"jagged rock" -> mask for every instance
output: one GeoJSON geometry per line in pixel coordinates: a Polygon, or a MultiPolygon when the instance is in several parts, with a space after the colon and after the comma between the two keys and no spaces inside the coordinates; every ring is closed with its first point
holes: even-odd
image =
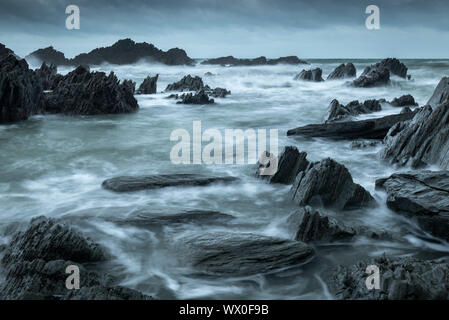
{"type": "Polygon", "coordinates": [[[408,107],[404,107],[402,108],[400,113],[403,114],[409,113],[413,112],[412,109],[411,109],[408,107]]]}
{"type": "Polygon", "coordinates": [[[0,44],[0,60],[2,60],[4,56],[5,57],[11,54],[14,55],[14,52],[1,43],[0,44]]]}
{"type": "Polygon", "coordinates": [[[351,63],[346,63],[348,64],[341,64],[337,67],[336,67],[334,71],[328,75],[327,80],[340,79],[351,78],[356,77],[356,70],[355,66],[351,63]]]}
{"type": "Polygon", "coordinates": [[[390,130],[384,140],[385,147],[380,154],[381,158],[402,166],[409,164],[414,168],[422,167],[426,165],[434,164],[443,169],[449,169],[449,101],[433,110],[430,106],[426,106],[421,109],[412,120],[395,124],[390,130]]]}
{"type": "Polygon", "coordinates": [[[268,59],[267,63],[268,65],[285,64],[294,64],[292,65],[301,64],[309,64],[307,61],[300,59],[296,56],[285,56],[287,57],[282,57],[275,59],[268,59]]]}
{"type": "Polygon", "coordinates": [[[337,139],[383,139],[394,125],[402,121],[406,121],[412,119],[416,113],[416,109],[415,112],[385,116],[386,117],[357,121],[337,122],[333,122],[321,124],[313,124],[289,130],[286,135],[291,136],[298,135],[308,137],[317,137],[337,139]]]}
{"type": "Polygon", "coordinates": [[[449,77],[443,77],[440,81],[434,92],[432,96],[429,100],[427,104],[433,107],[434,108],[441,104],[445,103],[449,101],[449,77]]]}
{"type": "Polygon", "coordinates": [[[378,67],[383,67],[387,68],[390,72],[390,73],[398,76],[404,78],[406,78],[408,69],[404,64],[397,59],[395,58],[387,58],[378,63],[373,66],[378,67]]]}
{"type": "Polygon", "coordinates": [[[198,270],[210,274],[233,277],[254,275],[275,272],[288,267],[293,267],[306,262],[313,256],[314,250],[306,244],[301,242],[275,238],[259,235],[247,233],[217,232],[205,233],[182,236],[176,239],[173,244],[173,248],[181,261],[188,263],[198,270]]]}
{"type": "Polygon", "coordinates": [[[204,84],[201,78],[197,76],[193,77],[190,75],[188,75],[183,77],[180,81],[170,84],[167,86],[165,91],[198,91],[204,89],[204,84]]]}
{"type": "Polygon", "coordinates": [[[128,80],[124,79],[122,83],[123,87],[125,87],[127,91],[132,92],[132,94],[135,94],[135,90],[136,84],[135,82],[131,80],[128,80]]]}
{"type": "Polygon", "coordinates": [[[190,93],[189,93],[181,95],[181,101],[176,102],[179,104],[198,104],[203,105],[208,104],[212,104],[214,103],[214,99],[210,99],[208,95],[206,94],[204,90],[201,90],[194,94],[190,93]]]}
{"type": "Polygon", "coordinates": [[[259,173],[261,168],[266,168],[270,167],[271,163],[266,164],[268,165],[257,164],[257,171],[256,176],[260,178],[267,179],[271,183],[292,184],[300,171],[304,171],[308,167],[310,163],[306,158],[308,153],[304,152],[299,152],[297,148],[293,146],[287,146],[282,153],[279,158],[277,166],[277,170],[275,174],[271,176],[265,175],[261,176],[259,173]]]}
{"type": "Polygon", "coordinates": [[[102,185],[105,189],[117,192],[127,192],[175,186],[202,186],[214,183],[223,183],[236,181],[238,179],[232,176],[222,177],[209,177],[196,174],[170,174],[168,175],[160,175],[138,176],[133,177],[131,176],[123,176],[105,180],[102,185]]]}
{"type": "Polygon", "coordinates": [[[139,108],[137,102],[133,95],[133,91],[128,82],[122,85],[112,71],[108,76],[102,72],[91,72],[82,65],[62,78],[52,93],[46,95],[46,100],[45,111],[49,113],[62,113],[72,115],[88,115],[107,114],[128,113],[136,111],[139,108]]]}
{"type": "Polygon", "coordinates": [[[282,57],[275,59],[267,59],[263,56],[253,59],[239,59],[232,56],[226,56],[228,57],[223,57],[205,60],[200,64],[209,65],[220,65],[227,66],[225,65],[234,66],[245,66],[264,65],[287,64],[308,64],[306,61],[302,60],[295,56],[282,57]]]}
{"type": "Polygon", "coordinates": [[[360,76],[352,82],[352,85],[356,87],[372,87],[381,85],[385,85],[390,83],[390,72],[387,68],[380,66],[369,66],[371,67],[366,67],[361,76],[360,76]]]}
{"type": "Polygon", "coordinates": [[[349,103],[345,106],[341,105],[335,98],[331,103],[329,107],[329,114],[328,118],[326,122],[340,121],[348,117],[352,117],[357,116],[361,114],[367,114],[383,110],[381,105],[380,100],[366,100],[363,104],[356,100],[349,103]]]}
{"type": "Polygon", "coordinates": [[[408,94],[409,95],[404,95],[398,98],[393,99],[390,103],[392,105],[397,107],[412,106],[416,106],[418,105],[415,101],[414,97],[412,95],[408,94]]]}
{"type": "Polygon", "coordinates": [[[137,291],[125,287],[119,286],[108,287],[101,285],[86,287],[80,288],[80,290],[72,291],[69,292],[66,297],[67,300],[132,300],[152,300],[152,298],[137,291]]]}
{"type": "Polygon", "coordinates": [[[306,205],[317,206],[339,210],[349,210],[359,208],[373,204],[374,200],[370,193],[361,186],[353,182],[352,177],[347,168],[330,158],[327,158],[319,162],[313,164],[305,171],[300,172],[297,176],[290,192],[291,199],[301,207],[306,205]]]}
{"type": "Polygon", "coordinates": [[[387,200],[387,204],[389,208],[401,214],[415,219],[420,226],[434,236],[449,240],[449,171],[424,171],[420,172],[411,172],[394,174],[388,178],[380,179],[376,181],[376,188],[386,190],[388,196],[387,200]]]}
{"type": "Polygon", "coordinates": [[[228,95],[232,92],[224,88],[219,88],[219,87],[212,89],[208,86],[206,85],[204,88],[205,93],[215,98],[224,98],[228,95]]]}
{"type": "Polygon", "coordinates": [[[37,59],[41,62],[49,65],[64,66],[68,65],[72,65],[71,61],[65,57],[65,55],[61,52],[56,50],[51,46],[43,49],[39,49],[31,53],[27,56],[24,58],[27,60],[37,59]]]}
{"type": "Polygon", "coordinates": [[[57,74],[57,69],[56,65],[53,65],[47,66],[45,62],[44,62],[39,69],[36,69],[35,72],[36,76],[40,79],[42,86],[43,90],[51,90],[55,88],[57,84],[62,78],[62,76],[57,74]]]}
{"type": "Polygon", "coordinates": [[[331,242],[350,239],[357,234],[355,230],[339,222],[334,218],[325,215],[308,206],[306,206],[292,213],[287,219],[288,229],[295,234],[295,240],[306,242],[331,242]]]}
{"type": "Polygon", "coordinates": [[[303,69],[299,74],[295,76],[294,80],[301,80],[319,82],[324,81],[324,79],[322,77],[322,69],[320,68],[314,68],[316,69],[308,70],[303,69]]]}
{"type": "Polygon", "coordinates": [[[155,77],[151,77],[149,76],[146,78],[144,80],[139,87],[137,91],[137,94],[155,94],[157,91],[157,82],[159,75],[158,73],[155,77]]]}
{"type": "Polygon", "coordinates": [[[334,270],[326,281],[330,291],[334,294],[336,298],[346,300],[445,300],[449,299],[449,264],[445,262],[429,261],[425,261],[410,257],[402,258],[394,258],[384,257],[361,261],[351,266],[340,266],[334,270]],[[366,280],[368,276],[366,270],[369,265],[378,266],[380,273],[380,290],[369,290],[366,285],[366,280]]]}
{"type": "Polygon", "coordinates": [[[17,59],[13,54],[3,55],[0,61],[0,123],[6,123],[29,119],[28,117],[41,111],[43,103],[43,91],[40,80],[31,69],[30,70],[26,61],[17,59]]]}
{"type": "Polygon", "coordinates": [[[353,149],[361,149],[370,147],[374,147],[380,144],[380,142],[378,141],[364,141],[359,140],[351,142],[350,148],[353,149]]]}

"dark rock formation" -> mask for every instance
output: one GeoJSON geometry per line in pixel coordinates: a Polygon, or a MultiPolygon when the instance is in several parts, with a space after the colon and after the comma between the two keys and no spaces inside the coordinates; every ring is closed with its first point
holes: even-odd
{"type": "Polygon", "coordinates": [[[290,191],[290,195],[293,201],[301,207],[307,205],[323,207],[339,210],[349,210],[359,208],[373,204],[374,200],[370,193],[361,186],[353,182],[352,177],[347,168],[330,158],[327,158],[319,162],[313,164],[305,171],[299,173],[290,191]]]}
{"type": "Polygon", "coordinates": [[[17,59],[13,54],[3,55],[0,61],[0,123],[5,123],[25,120],[32,115],[40,112],[43,104],[43,91],[40,80],[31,69],[30,70],[26,61],[17,59]]]}
{"type": "Polygon", "coordinates": [[[279,160],[277,166],[277,170],[275,174],[271,176],[264,175],[260,177],[259,173],[261,168],[266,168],[270,167],[271,163],[266,164],[268,165],[257,164],[257,171],[256,176],[261,178],[266,179],[271,183],[292,184],[300,171],[304,171],[309,166],[309,162],[306,158],[308,153],[304,152],[299,152],[297,148],[293,146],[287,146],[279,157],[279,160]]]}
{"type": "Polygon", "coordinates": [[[357,233],[354,229],[346,226],[335,219],[319,212],[308,206],[301,208],[290,215],[287,220],[289,230],[295,232],[295,240],[306,242],[331,242],[350,239],[357,233]]]}
{"type": "Polygon", "coordinates": [[[415,219],[421,228],[433,235],[449,241],[449,171],[423,171],[421,172],[411,172],[394,174],[388,178],[380,179],[376,181],[376,188],[385,189],[388,195],[387,204],[389,208],[401,214],[415,219]]]}
{"type": "Polygon", "coordinates": [[[434,92],[432,96],[429,100],[427,104],[433,107],[433,108],[438,106],[439,105],[449,101],[449,77],[443,77],[440,81],[434,92]]]}
{"type": "Polygon", "coordinates": [[[308,70],[303,69],[299,74],[294,77],[294,80],[301,80],[319,82],[324,81],[324,79],[322,77],[322,69],[320,68],[314,68],[316,69],[308,70]]]}
{"type": "Polygon", "coordinates": [[[353,149],[360,149],[372,147],[378,146],[380,143],[379,141],[371,140],[372,141],[357,140],[352,142],[351,143],[350,148],[353,149]]]}
{"type": "Polygon", "coordinates": [[[377,69],[377,67],[383,68],[381,67],[387,68],[390,72],[391,74],[396,75],[405,79],[407,77],[407,73],[408,69],[404,64],[397,59],[395,58],[387,58],[378,63],[374,65],[377,69]]]}
{"type": "Polygon", "coordinates": [[[73,71],[69,73],[60,80],[53,92],[46,95],[46,102],[45,111],[49,113],[62,113],[72,115],[88,115],[107,114],[128,113],[136,111],[138,108],[137,102],[133,95],[134,89],[130,88],[130,83],[121,84],[113,72],[111,72],[108,77],[104,72],[90,72],[84,67],[80,66],[73,71]]]}
{"type": "Polygon", "coordinates": [[[146,78],[144,80],[139,87],[137,91],[137,94],[155,94],[157,91],[157,82],[159,74],[158,76],[158,73],[155,77],[151,77],[149,76],[146,78]]]}
{"type": "Polygon", "coordinates": [[[212,104],[214,103],[214,99],[210,99],[209,97],[204,90],[200,90],[194,94],[190,93],[183,94],[180,96],[181,100],[176,103],[180,104],[200,104],[198,105],[212,104]]]}
{"type": "Polygon", "coordinates": [[[263,56],[253,59],[239,59],[232,56],[226,56],[228,57],[223,57],[212,59],[205,60],[200,64],[209,65],[220,65],[227,66],[225,65],[234,66],[247,66],[264,65],[287,64],[308,64],[306,61],[302,60],[295,56],[282,57],[275,59],[267,59],[263,56]]]}
{"type": "Polygon", "coordinates": [[[39,49],[31,53],[27,56],[24,58],[27,60],[36,59],[43,63],[50,65],[63,66],[69,65],[73,65],[69,59],[67,59],[63,53],[54,49],[52,46],[43,49],[39,49]]]}
{"type": "Polygon", "coordinates": [[[289,267],[293,267],[306,262],[313,256],[314,250],[307,245],[301,242],[275,238],[246,233],[218,232],[183,236],[176,239],[173,248],[180,259],[187,262],[200,271],[211,274],[234,277],[270,273],[289,267]]]}
{"type": "Polygon", "coordinates": [[[393,115],[378,118],[358,121],[338,122],[334,122],[322,124],[314,124],[289,130],[286,134],[290,136],[297,135],[308,137],[319,137],[337,139],[383,139],[394,125],[402,121],[410,120],[414,117],[415,112],[410,113],[393,115]]]}
{"type": "Polygon", "coordinates": [[[341,105],[335,98],[331,103],[329,107],[329,114],[328,118],[326,122],[340,121],[348,117],[352,117],[357,116],[361,114],[367,114],[383,110],[380,101],[375,99],[371,100],[366,100],[363,104],[356,100],[349,103],[345,106],[341,105]]]}
{"type": "Polygon", "coordinates": [[[132,94],[135,94],[135,90],[136,84],[135,82],[131,80],[125,80],[127,79],[123,80],[122,85],[128,92],[132,92],[132,94]]]}
{"type": "Polygon", "coordinates": [[[0,44],[0,60],[2,60],[4,56],[5,57],[11,54],[14,55],[14,52],[1,43],[0,44]]]}
{"type": "Polygon", "coordinates": [[[173,174],[171,175],[161,175],[139,176],[134,177],[130,176],[123,176],[105,180],[102,185],[105,189],[117,192],[127,192],[175,186],[202,186],[214,183],[223,183],[236,181],[238,179],[230,176],[226,177],[210,177],[194,174],[173,174]]]}
{"type": "Polygon", "coordinates": [[[224,88],[219,88],[219,87],[212,89],[207,85],[204,88],[205,93],[215,98],[224,98],[228,95],[232,92],[224,88]]]}
{"type": "Polygon", "coordinates": [[[51,90],[55,88],[57,84],[63,77],[63,76],[57,74],[57,69],[56,65],[53,64],[49,66],[44,62],[39,69],[36,69],[35,72],[36,76],[40,79],[43,90],[51,90]]]}
{"type": "Polygon", "coordinates": [[[165,91],[198,91],[204,89],[204,84],[201,78],[197,76],[193,77],[190,75],[188,75],[183,77],[180,81],[170,84],[166,87],[165,91]]]}
{"type": "Polygon", "coordinates": [[[449,264],[444,262],[418,260],[414,258],[396,258],[380,257],[374,259],[361,261],[351,266],[339,266],[326,281],[330,290],[338,299],[349,300],[447,300],[449,297],[449,264]],[[380,279],[380,290],[369,290],[366,285],[366,280],[369,275],[365,271],[370,264],[379,267],[380,279]]]}
{"type": "Polygon", "coordinates": [[[412,120],[395,124],[390,130],[384,140],[385,146],[381,153],[381,158],[388,160],[392,163],[400,165],[405,165],[409,164],[414,168],[420,167],[433,164],[438,166],[443,169],[449,169],[449,102],[439,106],[434,110],[429,106],[423,107],[412,120]]]}
{"type": "Polygon", "coordinates": [[[351,63],[346,63],[348,64],[342,64],[337,67],[336,67],[334,71],[328,75],[327,80],[341,79],[350,78],[356,77],[356,70],[355,66],[351,63]]]}
{"type": "Polygon", "coordinates": [[[412,106],[416,106],[418,105],[415,101],[414,97],[412,95],[408,94],[409,95],[404,95],[398,98],[393,99],[391,102],[388,102],[392,105],[398,107],[412,106]]]}
{"type": "Polygon", "coordinates": [[[390,72],[387,68],[380,66],[372,66],[366,68],[363,72],[361,76],[360,76],[352,82],[352,85],[356,87],[371,87],[389,84],[390,82],[390,72]]]}
{"type": "Polygon", "coordinates": [[[4,269],[5,280],[0,287],[0,299],[44,299],[53,300],[106,298],[111,299],[146,299],[150,298],[136,291],[112,285],[112,277],[108,284],[104,278],[94,271],[86,268],[82,263],[98,263],[107,259],[108,255],[100,246],[87,239],[75,230],[53,220],[43,217],[39,217],[32,220],[26,231],[15,233],[5,251],[1,263],[4,269]],[[76,265],[80,270],[80,290],[67,290],[66,285],[66,280],[68,276],[65,269],[70,265],[76,265]]]}

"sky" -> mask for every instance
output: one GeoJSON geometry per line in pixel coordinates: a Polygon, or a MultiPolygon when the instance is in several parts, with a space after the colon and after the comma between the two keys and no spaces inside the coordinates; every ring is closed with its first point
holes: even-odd
{"type": "Polygon", "coordinates": [[[70,57],[103,46],[109,46],[119,39],[130,38],[138,42],[149,42],[164,50],[176,47],[183,48],[191,58],[207,58],[231,55],[242,58],[251,58],[263,55],[270,58],[295,54],[301,58],[382,58],[387,57],[410,58],[449,58],[449,0],[243,0],[26,0],[0,0],[0,41],[19,55],[24,56],[39,48],[53,46],[70,57]],[[368,16],[365,12],[367,5],[377,5],[380,10],[380,30],[368,30],[364,23],[368,16]],[[80,9],[80,30],[68,30],[65,23],[67,16],[65,10],[68,5],[77,5],[80,9]]]}

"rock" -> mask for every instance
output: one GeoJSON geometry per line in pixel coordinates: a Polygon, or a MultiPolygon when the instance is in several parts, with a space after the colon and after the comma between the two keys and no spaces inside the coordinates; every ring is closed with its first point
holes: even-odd
{"type": "Polygon", "coordinates": [[[135,94],[135,88],[136,84],[135,82],[131,80],[125,80],[127,79],[123,80],[122,84],[125,89],[130,92],[132,92],[132,94],[135,94]]]}
{"type": "Polygon", "coordinates": [[[42,108],[44,99],[42,93],[43,91],[40,80],[31,69],[30,70],[26,61],[17,59],[13,54],[3,55],[0,62],[0,123],[6,123],[25,120],[30,116],[39,113],[42,108]]]}
{"type": "Polygon", "coordinates": [[[197,76],[193,77],[190,75],[188,75],[183,77],[180,81],[170,84],[167,86],[165,91],[198,91],[204,89],[204,84],[201,78],[197,76]]]}
{"type": "Polygon", "coordinates": [[[159,74],[158,76],[158,73],[155,77],[151,77],[149,76],[146,78],[144,80],[139,87],[137,91],[137,94],[155,94],[157,91],[157,82],[159,74]]]}
{"type": "Polygon", "coordinates": [[[400,114],[404,114],[413,112],[412,109],[411,109],[408,107],[403,107],[401,110],[400,114]]]}
{"type": "Polygon", "coordinates": [[[338,299],[349,300],[445,300],[449,299],[449,264],[445,262],[429,261],[425,261],[410,257],[402,258],[383,257],[361,261],[351,266],[338,266],[326,281],[329,289],[338,299]],[[369,290],[366,285],[367,274],[366,270],[369,265],[374,265],[378,267],[380,271],[380,290],[369,290]]]}
{"type": "Polygon", "coordinates": [[[102,185],[105,189],[117,192],[127,192],[161,188],[175,186],[203,186],[215,183],[224,183],[236,181],[236,177],[229,176],[219,177],[211,177],[195,174],[169,174],[165,175],[160,175],[138,176],[133,177],[131,176],[123,176],[105,180],[102,185]]]}
{"type": "Polygon", "coordinates": [[[264,167],[267,168],[272,164],[269,163],[265,166],[261,164],[257,163],[257,171],[256,176],[260,178],[267,179],[271,183],[292,184],[300,171],[304,171],[308,167],[310,163],[306,158],[308,153],[304,152],[299,152],[297,148],[293,146],[287,146],[282,153],[279,158],[276,174],[269,176],[266,175],[262,176],[259,175],[259,170],[264,167]]]}
{"type": "Polygon", "coordinates": [[[385,190],[388,196],[387,201],[387,206],[394,211],[398,213],[415,219],[420,227],[433,235],[449,241],[449,171],[423,171],[419,172],[396,173],[388,178],[376,180],[376,188],[385,190]]]}
{"type": "Polygon", "coordinates": [[[352,117],[357,116],[361,114],[367,114],[380,111],[382,110],[382,108],[379,100],[366,100],[363,104],[356,100],[349,103],[345,106],[341,105],[335,98],[331,103],[329,107],[329,114],[328,118],[326,122],[340,121],[348,117],[352,117]]]}
{"type": "Polygon", "coordinates": [[[179,104],[200,104],[198,105],[212,104],[214,103],[214,99],[210,99],[208,95],[206,94],[204,90],[201,90],[194,94],[190,93],[183,94],[179,97],[181,97],[181,101],[176,102],[179,104]]]}
{"type": "Polygon", "coordinates": [[[338,210],[350,210],[372,205],[374,202],[373,196],[361,186],[353,182],[352,177],[347,168],[330,158],[327,158],[319,162],[313,164],[305,171],[300,172],[297,176],[293,185],[290,191],[290,197],[295,203],[302,207],[307,205],[323,207],[338,210]]]}
{"type": "Polygon", "coordinates": [[[353,141],[350,146],[351,149],[360,149],[372,147],[378,146],[381,143],[378,141],[371,141],[355,140],[357,141],[353,141]]]}
{"type": "Polygon", "coordinates": [[[365,69],[361,76],[360,76],[351,83],[355,87],[371,87],[389,84],[390,82],[390,72],[387,68],[378,66],[373,66],[365,68],[365,69]]]}
{"type": "Polygon", "coordinates": [[[62,76],[57,74],[57,69],[56,65],[53,65],[47,66],[45,62],[43,62],[40,68],[35,70],[35,75],[40,79],[42,86],[43,90],[53,90],[56,86],[58,82],[62,79],[62,76]]]}
{"type": "Polygon", "coordinates": [[[412,106],[416,106],[418,105],[415,101],[414,97],[412,95],[408,94],[409,95],[404,95],[398,98],[393,99],[390,103],[389,101],[390,104],[397,107],[412,106]]]}
{"type": "Polygon", "coordinates": [[[61,52],[56,50],[51,46],[43,49],[39,49],[31,53],[27,56],[24,58],[29,61],[36,59],[39,61],[48,65],[63,66],[72,65],[71,61],[65,57],[65,55],[61,52]]]}
{"type": "Polygon", "coordinates": [[[308,137],[316,137],[338,139],[383,139],[394,125],[402,121],[410,120],[414,117],[415,112],[410,113],[391,115],[379,118],[357,121],[337,122],[333,122],[321,124],[314,124],[289,130],[286,135],[291,136],[298,135],[308,137]]]}
{"type": "Polygon", "coordinates": [[[443,169],[449,169],[449,102],[439,106],[434,110],[429,106],[423,107],[412,120],[395,124],[389,131],[384,141],[385,146],[380,155],[382,159],[401,166],[410,165],[414,168],[418,168],[428,165],[436,165],[443,169]]]}
{"type": "Polygon", "coordinates": [[[304,263],[311,259],[315,251],[310,247],[301,242],[275,238],[259,235],[247,233],[217,232],[205,233],[182,236],[176,239],[173,248],[182,262],[191,264],[194,268],[205,273],[223,276],[237,277],[255,275],[275,272],[288,267],[294,267],[304,263]]]}
{"type": "Polygon", "coordinates": [[[295,233],[295,240],[306,242],[331,242],[350,239],[357,234],[355,230],[340,223],[335,219],[319,212],[308,206],[301,208],[290,215],[287,220],[288,228],[295,233]]]}
{"type": "Polygon", "coordinates": [[[408,69],[404,64],[397,59],[395,58],[387,58],[376,64],[375,63],[375,67],[382,67],[387,68],[390,72],[391,74],[396,75],[405,79],[407,77],[407,73],[408,69]]]}
{"type": "Polygon", "coordinates": [[[316,69],[309,70],[305,70],[303,69],[299,74],[295,76],[294,80],[301,80],[319,82],[324,81],[322,77],[322,69],[318,68],[314,68],[316,69]]]}
{"type": "Polygon", "coordinates": [[[205,93],[215,98],[224,98],[228,95],[232,92],[224,88],[220,88],[218,87],[214,89],[212,89],[208,86],[206,85],[204,89],[205,93]]]}
{"type": "Polygon", "coordinates": [[[337,67],[336,67],[334,71],[328,75],[327,80],[341,79],[350,78],[356,77],[356,70],[355,66],[351,63],[346,63],[348,64],[341,64],[337,67]]]}
{"type": "Polygon", "coordinates": [[[66,298],[68,300],[132,300],[152,300],[152,298],[137,291],[125,287],[119,286],[108,287],[101,285],[86,287],[80,288],[80,290],[70,291],[66,298]]]}
{"type": "Polygon", "coordinates": [[[46,100],[45,111],[48,113],[61,113],[71,115],[88,115],[109,114],[128,113],[136,111],[139,108],[137,102],[133,95],[134,91],[130,86],[129,82],[121,84],[113,72],[111,72],[108,77],[104,72],[90,72],[84,67],[80,66],[62,78],[52,93],[46,95],[46,100]]]}
{"type": "Polygon", "coordinates": [[[13,51],[1,43],[0,44],[0,61],[5,57],[11,54],[14,55],[15,55],[13,51]]]}
{"type": "Polygon", "coordinates": [[[205,74],[204,72],[204,76],[214,76],[216,75],[210,72],[206,72],[205,74]]]}
{"type": "Polygon", "coordinates": [[[441,104],[445,103],[449,101],[449,77],[443,77],[440,81],[434,92],[432,96],[429,100],[427,104],[433,107],[434,108],[441,104]]]}
{"type": "Polygon", "coordinates": [[[268,59],[267,63],[268,65],[285,64],[290,64],[294,65],[301,64],[309,64],[307,61],[299,59],[297,56],[285,56],[287,57],[282,57],[275,59],[268,59]]]}
{"type": "Polygon", "coordinates": [[[206,60],[200,63],[206,65],[241,66],[247,66],[264,65],[287,64],[308,64],[306,61],[302,60],[295,56],[282,57],[275,59],[267,59],[263,56],[253,59],[239,59],[232,56],[226,56],[228,57],[223,57],[212,59],[206,60]]]}

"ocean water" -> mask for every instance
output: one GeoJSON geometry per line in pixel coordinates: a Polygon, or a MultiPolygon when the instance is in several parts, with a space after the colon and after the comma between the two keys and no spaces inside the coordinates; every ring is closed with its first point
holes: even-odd
{"type": "MultiPolygon", "coordinates": [[[[295,127],[324,121],[330,101],[335,98],[344,104],[351,101],[384,98],[388,100],[410,93],[421,106],[425,104],[441,78],[449,75],[449,60],[404,60],[413,79],[409,81],[394,77],[390,86],[366,89],[350,88],[341,80],[312,83],[292,80],[303,68],[322,67],[324,79],[339,64],[347,60],[311,60],[311,66],[285,66],[226,67],[216,66],[174,67],[142,63],[126,66],[104,65],[93,67],[91,70],[114,71],[120,79],[132,79],[139,85],[147,75],[159,74],[158,94],[136,96],[141,110],[133,114],[78,117],[57,115],[35,116],[25,122],[0,126],[0,243],[6,243],[14,230],[23,226],[33,217],[42,215],[70,220],[92,238],[106,247],[114,257],[109,270],[120,276],[122,284],[165,299],[331,299],[323,280],[328,270],[341,263],[352,263],[360,259],[385,254],[396,256],[411,255],[433,259],[449,252],[449,244],[432,240],[409,221],[391,212],[385,205],[385,194],[374,189],[375,180],[401,170],[381,162],[377,156],[381,146],[357,150],[350,149],[350,142],[286,137],[286,131],[295,127]],[[254,178],[255,165],[175,165],[170,160],[170,151],[176,143],[169,140],[172,130],[183,129],[192,132],[193,121],[201,120],[202,129],[279,129],[279,152],[288,144],[308,153],[308,159],[315,162],[329,156],[348,167],[354,179],[372,193],[379,203],[379,207],[353,212],[328,212],[350,225],[368,227],[376,231],[386,230],[396,235],[395,240],[381,241],[358,237],[353,242],[315,245],[317,253],[314,260],[302,267],[269,275],[257,275],[245,278],[214,277],[201,275],[166,247],[166,242],[178,235],[219,231],[246,232],[291,239],[294,235],[287,232],[285,220],[295,207],[288,198],[289,186],[271,185],[254,178]],[[121,175],[142,175],[187,172],[238,176],[240,181],[227,185],[174,188],[119,194],[101,189],[101,183],[105,179],[121,175]],[[164,226],[160,232],[111,223],[110,218],[124,218],[141,210],[157,214],[199,209],[223,212],[235,216],[236,221],[227,225],[210,227],[203,225],[164,226]],[[211,87],[224,87],[233,92],[226,99],[216,99],[214,106],[178,105],[163,92],[167,84],[177,81],[187,74],[198,75],[211,87]],[[209,71],[214,76],[204,76],[209,71]]],[[[384,105],[383,111],[359,118],[377,117],[400,112],[400,108],[384,105]]],[[[359,75],[363,68],[379,60],[353,60],[359,75]]],[[[71,71],[62,67],[61,74],[71,71]]]]}

